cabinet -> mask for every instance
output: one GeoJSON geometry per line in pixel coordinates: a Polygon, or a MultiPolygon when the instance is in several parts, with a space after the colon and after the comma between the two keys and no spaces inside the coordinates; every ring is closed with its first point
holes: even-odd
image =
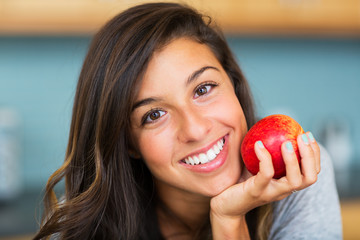
{"type": "MultiPolygon", "coordinates": [[[[360,37],[360,0],[220,0],[181,0],[184,2],[211,16],[226,33],[250,35],[318,35],[355,36],[360,37]]],[[[91,34],[98,30],[104,23],[116,14],[133,5],[150,1],[122,0],[0,0],[0,35],[76,35],[91,34]]]]}

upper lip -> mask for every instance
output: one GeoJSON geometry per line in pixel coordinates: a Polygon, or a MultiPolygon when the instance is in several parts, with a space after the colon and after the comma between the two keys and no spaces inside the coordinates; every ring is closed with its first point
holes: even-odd
{"type": "Polygon", "coordinates": [[[187,155],[183,158],[181,159],[183,160],[191,156],[198,155],[201,153],[205,153],[210,149],[221,139],[225,138],[226,135],[225,135],[221,137],[204,147],[198,149],[194,151],[187,155]]]}

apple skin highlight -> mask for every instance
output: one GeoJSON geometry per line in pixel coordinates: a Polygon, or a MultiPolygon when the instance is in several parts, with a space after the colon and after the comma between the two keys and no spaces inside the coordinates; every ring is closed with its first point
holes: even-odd
{"type": "Polygon", "coordinates": [[[274,114],[266,117],[257,122],[248,132],[244,138],[241,147],[241,154],[245,165],[249,172],[256,176],[259,170],[259,160],[256,155],[254,149],[254,145],[257,141],[261,140],[271,155],[275,173],[273,177],[277,179],[286,175],[286,170],[284,161],[281,152],[281,146],[283,142],[288,141],[292,143],[294,150],[300,165],[300,155],[297,143],[297,136],[303,134],[304,132],[303,128],[292,118],[286,115],[278,114],[274,114]]]}

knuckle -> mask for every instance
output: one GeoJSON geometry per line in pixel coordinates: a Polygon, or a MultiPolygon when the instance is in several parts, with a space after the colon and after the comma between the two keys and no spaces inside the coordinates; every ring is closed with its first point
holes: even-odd
{"type": "Polygon", "coordinates": [[[309,155],[314,156],[315,151],[314,150],[310,145],[307,145],[306,148],[309,155]]]}
{"type": "Polygon", "coordinates": [[[264,204],[274,201],[273,198],[267,197],[265,197],[262,202],[262,204],[264,204]]]}
{"type": "Polygon", "coordinates": [[[309,186],[310,185],[314,184],[317,180],[318,179],[317,174],[311,174],[311,175],[306,177],[306,182],[309,186]]]}
{"type": "Polygon", "coordinates": [[[275,173],[274,167],[273,166],[271,160],[268,162],[271,164],[265,164],[265,162],[262,166],[261,164],[260,171],[261,172],[259,172],[263,178],[267,180],[267,181],[271,180],[275,173]]]}
{"type": "Polygon", "coordinates": [[[210,207],[213,212],[220,214],[225,214],[223,213],[224,211],[224,207],[222,206],[226,206],[228,205],[224,199],[218,197],[214,197],[216,198],[211,199],[210,203],[210,207]]]}
{"type": "Polygon", "coordinates": [[[294,157],[285,161],[285,164],[288,166],[293,168],[294,167],[298,167],[299,165],[298,159],[297,159],[295,155],[294,157]]]}
{"type": "Polygon", "coordinates": [[[267,203],[272,202],[274,197],[269,195],[264,195],[261,199],[262,204],[263,204],[267,203]]]}
{"type": "Polygon", "coordinates": [[[260,192],[256,191],[254,191],[250,193],[251,198],[256,199],[257,199],[261,196],[260,192]]]}
{"type": "Polygon", "coordinates": [[[279,201],[289,196],[290,195],[292,194],[288,193],[286,194],[285,194],[278,196],[275,200],[275,201],[279,201]]]}
{"type": "Polygon", "coordinates": [[[296,158],[297,161],[297,159],[295,153],[290,154],[292,155],[283,156],[283,158],[286,164],[290,164],[294,162],[296,158]]]}
{"type": "Polygon", "coordinates": [[[263,172],[263,176],[266,180],[270,181],[273,177],[274,175],[275,174],[274,169],[269,169],[263,172]]]}
{"type": "Polygon", "coordinates": [[[321,171],[321,165],[319,163],[319,167],[317,173],[318,175],[321,171]]]}
{"type": "Polygon", "coordinates": [[[313,150],[317,152],[317,153],[320,152],[320,148],[318,144],[316,143],[317,142],[313,143],[312,147],[313,145],[313,150]]]}
{"type": "Polygon", "coordinates": [[[294,180],[291,184],[292,190],[296,190],[300,188],[302,185],[302,180],[301,179],[298,179],[294,180]]]}

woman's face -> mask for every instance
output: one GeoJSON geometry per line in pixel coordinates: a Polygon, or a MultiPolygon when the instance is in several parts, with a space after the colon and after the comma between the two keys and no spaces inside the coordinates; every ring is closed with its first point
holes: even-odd
{"type": "Polygon", "coordinates": [[[162,189],[175,190],[181,193],[193,193],[208,196],[214,196],[238,181],[241,173],[240,144],[247,130],[246,120],[239,102],[236,96],[230,79],[212,52],[207,46],[185,38],[180,38],[172,42],[154,54],[144,75],[132,114],[132,132],[136,148],[152,173],[157,183],[162,189]]]}

